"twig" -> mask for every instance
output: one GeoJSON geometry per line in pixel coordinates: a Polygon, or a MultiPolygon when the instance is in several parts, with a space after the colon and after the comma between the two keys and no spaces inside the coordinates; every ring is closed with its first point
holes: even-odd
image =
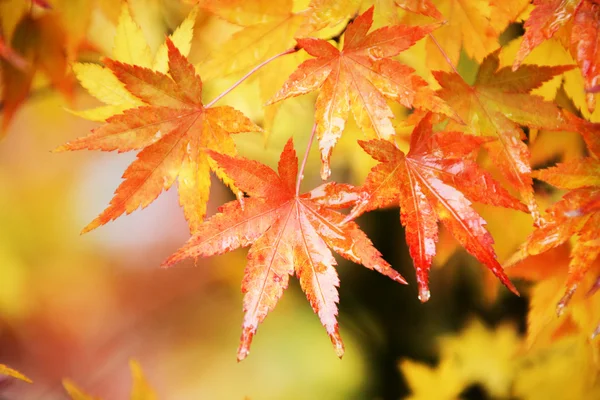
{"type": "Polygon", "coordinates": [[[241,78],[229,88],[223,92],[210,102],[204,106],[205,108],[209,108],[226,95],[233,90],[252,75],[260,69],[271,62],[280,57],[289,54],[296,52],[300,49],[295,47],[273,56],[259,64],[251,70],[241,78]]]}

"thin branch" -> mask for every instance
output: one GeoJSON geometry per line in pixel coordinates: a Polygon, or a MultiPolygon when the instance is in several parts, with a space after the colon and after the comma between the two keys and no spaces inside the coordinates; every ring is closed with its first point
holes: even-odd
{"type": "Polygon", "coordinates": [[[316,131],[317,124],[315,120],[312,130],[311,134],[309,138],[304,156],[298,173],[295,192],[296,196],[299,196],[300,186],[301,182],[304,176],[303,176],[309,153],[313,142],[316,131]]]}
{"type": "Polygon", "coordinates": [[[290,54],[297,52],[300,48],[294,47],[273,56],[259,64],[251,70],[241,78],[229,88],[223,92],[210,102],[204,106],[205,108],[209,108],[226,95],[233,90],[261,68],[278,58],[285,55],[290,54]]]}

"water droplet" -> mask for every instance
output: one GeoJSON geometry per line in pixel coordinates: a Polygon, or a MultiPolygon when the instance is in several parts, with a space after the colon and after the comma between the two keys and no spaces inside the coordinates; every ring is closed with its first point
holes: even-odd
{"type": "Polygon", "coordinates": [[[420,288],[420,289],[418,297],[421,302],[427,302],[430,298],[430,291],[426,288],[424,287],[420,288]]]}

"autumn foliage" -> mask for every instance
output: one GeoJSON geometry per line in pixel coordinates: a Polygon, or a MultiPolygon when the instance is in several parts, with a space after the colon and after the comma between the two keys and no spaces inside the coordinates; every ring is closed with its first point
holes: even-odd
{"type": "MultiPolygon", "coordinates": [[[[36,92],[33,78],[44,75],[48,86],[71,99],[77,83],[103,104],[93,109],[70,108],[69,112],[99,124],[90,132],[56,147],[53,152],[84,150],[137,152],[108,206],[83,229],[85,233],[147,206],[175,184],[181,208],[189,227],[190,239],[162,263],[165,268],[186,260],[219,255],[249,246],[242,284],[244,317],[237,360],[246,358],[259,325],[276,306],[294,275],[340,358],[345,352],[337,320],[340,282],[335,254],[403,284],[415,285],[418,299],[424,303],[436,295],[429,283],[439,252],[449,254],[462,247],[514,295],[530,295],[527,345],[539,340],[547,346],[568,335],[583,338],[573,344],[585,354],[596,353],[600,324],[598,258],[600,250],[600,118],[596,98],[600,88],[600,3],[594,0],[491,0],[312,0],[302,7],[291,0],[200,0],[183,2],[190,13],[153,52],[125,2],[113,1],[119,8],[113,50],[94,63],[81,57],[87,51],[99,51],[86,39],[85,27],[68,19],[69,3],[33,1],[15,22],[3,10],[1,44],[3,133],[7,132],[20,107],[36,92]],[[355,220],[363,214],[396,206],[416,275],[401,277],[355,220]],[[247,154],[236,137],[253,134],[272,150],[281,111],[299,96],[310,99],[313,130],[296,133],[306,145],[297,156],[294,139],[285,136],[275,171],[260,153],[247,154]],[[195,23],[207,14],[235,25],[235,32],[191,62],[195,23]],[[336,170],[335,155],[344,151],[350,160],[368,154],[373,167],[348,179],[336,170]],[[221,180],[236,196],[210,216],[211,174],[221,180]],[[313,142],[319,149],[321,184],[308,177],[307,163],[313,142]],[[259,88],[244,99],[255,106],[250,114],[242,102],[227,102],[249,82],[259,88]],[[576,156],[563,159],[562,137],[573,138],[576,156]],[[206,85],[227,80],[226,88],[206,95],[206,85]],[[505,218],[502,230],[487,230],[497,216],[505,218]],[[510,224],[516,214],[527,217],[527,225],[510,224]],[[315,185],[300,191],[303,180],[315,185]],[[534,282],[531,288],[520,279],[534,282]]],[[[448,380],[448,396],[460,395],[456,382],[470,382],[474,374],[450,375],[458,369],[445,354],[437,371],[419,372],[418,364],[401,363],[414,391],[429,389],[422,379],[448,380]]],[[[509,366],[525,370],[529,355],[520,354],[509,366]]],[[[72,398],[88,398],[71,383],[65,385],[72,398]]],[[[529,393],[515,375],[509,375],[521,393],[529,393]]],[[[507,333],[511,355],[520,342],[507,333]]],[[[133,376],[142,379],[138,364],[132,363],[133,376]]],[[[477,326],[477,337],[494,336],[477,326]]],[[[488,280],[485,289],[493,294],[498,289],[488,280]]],[[[0,372],[23,378],[4,366],[0,372]]],[[[152,393],[132,398],[154,398],[152,393]]],[[[504,386],[497,395],[508,396],[504,386]]],[[[397,291],[412,289],[398,285],[397,291]]]]}

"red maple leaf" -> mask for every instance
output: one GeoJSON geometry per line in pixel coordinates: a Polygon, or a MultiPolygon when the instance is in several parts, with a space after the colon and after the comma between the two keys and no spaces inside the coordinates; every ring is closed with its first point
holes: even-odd
{"type": "Polygon", "coordinates": [[[163,263],[167,267],[189,257],[205,257],[224,253],[240,247],[252,246],[248,254],[242,289],[244,293],[244,319],[240,346],[238,350],[238,361],[246,357],[258,325],[275,306],[288,285],[289,276],[295,274],[313,309],[318,314],[340,358],[344,350],[336,321],[339,279],[334,268],[336,262],[329,247],[345,258],[386,275],[397,282],[406,283],[404,279],[384,260],[363,231],[353,222],[342,225],[345,216],[333,209],[347,207],[356,200],[356,193],[347,185],[325,184],[306,194],[299,195],[296,180],[298,173],[297,158],[291,138],[282,152],[277,173],[270,168],[258,162],[219,154],[211,151],[210,155],[233,180],[238,187],[250,196],[242,201],[232,201],[222,206],[218,213],[202,224],[189,242],[163,263]]]}
{"type": "Polygon", "coordinates": [[[273,103],[291,97],[308,93],[320,88],[316,103],[315,117],[317,124],[317,134],[323,164],[321,174],[323,180],[330,176],[329,159],[333,148],[342,134],[351,109],[355,120],[363,132],[369,137],[388,138],[395,134],[392,122],[394,114],[386,102],[386,97],[397,101],[407,107],[416,107],[433,110],[454,117],[455,113],[428,88],[424,80],[413,73],[413,69],[390,58],[415,44],[420,39],[439,26],[438,24],[426,26],[413,26],[399,25],[380,28],[368,34],[373,21],[373,6],[347,26],[344,36],[344,45],[341,51],[325,40],[313,38],[297,39],[298,46],[316,58],[308,60],[301,64],[285,83],[282,88],[269,102],[273,103]]]}
{"type": "Polygon", "coordinates": [[[435,254],[438,235],[438,219],[465,249],[485,265],[513,292],[517,292],[498,262],[492,246],[493,238],[485,228],[486,223],[472,207],[471,200],[498,206],[525,210],[524,206],[513,197],[472,159],[485,139],[456,132],[432,132],[430,113],[412,131],[410,151],[406,155],[391,142],[383,140],[359,141],[364,150],[380,162],[370,172],[363,186],[364,197],[348,217],[352,218],[366,211],[400,204],[401,222],[406,231],[406,238],[415,266],[419,288],[419,299],[424,302],[430,298],[428,283],[430,265],[435,254]]]}

